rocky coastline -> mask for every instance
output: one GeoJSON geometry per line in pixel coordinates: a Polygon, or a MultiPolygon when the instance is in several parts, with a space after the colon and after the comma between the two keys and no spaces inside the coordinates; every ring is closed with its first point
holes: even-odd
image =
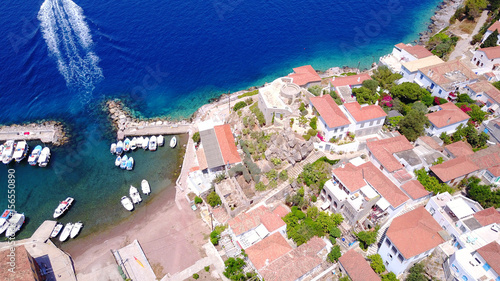
{"type": "Polygon", "coordinates": [[[424,44],[435,34],[448,26],[449,26],[449,21],[459,7],[463,4],[464,0],[445,0],[439,4],[433,16],[430,18],[431,22],[429,25],[427,30],[419,34],[420,36],[418,43],[420,44],[424,44]]]}

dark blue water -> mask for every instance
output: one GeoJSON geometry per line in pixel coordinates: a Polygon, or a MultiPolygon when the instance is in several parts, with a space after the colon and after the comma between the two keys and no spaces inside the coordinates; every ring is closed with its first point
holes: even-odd
{"type": "MultiPolygon", "coordinates": [[[[47,212],[55,207],[52,201],[62,200],[71,191],[85,199],[81,205],[95,208],[116,194],[116,190],[139,178],[128,179],[109,166],[107,151],[112,138],[101,110],[102,101],[111,97],[123,97],[130,101],[130,106],[146,117],[161,115],[177,118],[190,116],[197,108],[222,92],[235,91],[264,83],[291,72],[292,67],[309,64],[318,69],[344,65],[367,68],[382,55],[391,52],[393,44],[417,40],[419,32],[424,31],[439,0],[380,1],[300,1],[296,0],[282,1],[221,0],[207,1],[97,1],[43,0],[23,2],[6,0],[0,9],[0,105],[0,124],[17,123],[41,119],[57,119],[71,125],[72,146],[55,149],[52,165],[66,161],[85,144],[94,148],[75,164],[73,170],[62,180],[54,168],[43,170],[21,165],[16,172],[25,182],[19,202],[31,220],[24,234],[28,235],[46,217],[47,212]]],[[[172,172],[176,166],[173,160],[168,160],[164,170],[172,172]]],[[[4,182],[7,172],[3,164],[0,168],[0,180],[4,182]]],[[[175,158],[177,153],[166,151],[162,157],[175,158]]],[[[152,163],[147,159],[154,156],[144,154],[144,162],[152,163]]],[[[6,184],[0,183],[4,194],[6,184]]]]}

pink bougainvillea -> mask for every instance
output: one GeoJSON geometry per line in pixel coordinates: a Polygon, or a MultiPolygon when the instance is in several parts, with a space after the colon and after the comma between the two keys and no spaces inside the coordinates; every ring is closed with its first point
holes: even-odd
{"type": "Polygon", "coordinates": [[[463,112],[467,113],[468,111],[472,111],[472,109],[466,105],[464,103],[460,108],[463,112]]]}
{"type": "Polygon", "coordinates": [[[440,101],[439,97],[434,97],[434,102],[436,105],[440,105],[441,104],[440,101]]]}
{"type": "Polygon", "coordinates": [[[391,107],[393,106],[392,101],[393,100],[391,96],[387,95],[382,98],[381,103],[384,106],[391,107]]]}

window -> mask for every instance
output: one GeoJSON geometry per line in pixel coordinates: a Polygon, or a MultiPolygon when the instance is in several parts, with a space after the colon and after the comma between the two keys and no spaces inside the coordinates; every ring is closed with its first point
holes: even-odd
{"type": "Polygon", "coordinates": [[[464,275],[462,275],[462,280],[467,281],[468,281],[468,278],[464,275]]]}
{"type": "Polygon", "coordinates": [[[402,262],[404,261],[404,259],[402,255],[400,253],[398,256],[399,261],[402,262]]]}
{"type": "Polygon", "coordinates": [[[388,256],[391,261],[392,261],[393,257],[389,252],[388,256]]]}
{"type": "Polygon", "coordinates": [[[385,242],[389,248],[391,245],[391,243],[387,237],[385,240],[385,242]]]}
{"type": "Polygon", "coordinates": [[[434,84],[433,82],[430,87],[430,89],[433,89],[435,85],[434,84]]]}
{"type": "Polygon", "coordinates": [[[439,91],[439,94],[443,93],[442,92],[441,88],[439,91]]]}
{"type": "Polygon", "coordinates": [[[365,124],[366,123],[361,123],[360,129],[361,128],[363,128],[365,124]]]}
{"type": "Polygon", "coordinates": [[[369,125],[369,126],[373,126],[374,121],[371,121],[369,125]]]}
{"type": "Polygon", "coordinates": [[[420,77],[420,79],[423,79],[423,74],[421,74],[420,77]]]}
{"type": "Polygon", "coordinates": [[[491,265],[490,267],[488,263],[486,263],[483,265],[483,269],[486,271],[488,271],[491,267],[491,265]]]}
{"type": "Polygon", "coordinates": [[[435,209],[431,207],[429,211],[432,216],[435,214],[435,209]]]}
{"type": "Polygon", "coordinates": [[[457,266],[453,264],[452,263],[452,268],[455,272],[459,273],[459,270],[457,266]]]}
{"type": "Polygon", "coordinates": [[[334,133],[337,133],[338,129],[339,128],[335,128],[334,133]]]}
{"type": "Polygon", "coordinates": [[[393,246],[392,249],[391,249],[394,254],[398,253],[397,252],[397,248],[396,250],[395,246],[393,246]]]}

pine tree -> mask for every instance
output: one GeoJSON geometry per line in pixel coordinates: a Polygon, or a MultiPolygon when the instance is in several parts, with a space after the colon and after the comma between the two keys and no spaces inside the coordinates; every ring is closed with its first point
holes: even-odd
{"type": "Polygon", "coordinates": [[[488,37],[481,46],[481,48],[493,47],[497,46],[498,35],[499,35],[498,31],[496,29],[493,33],[488,36],[488,37]]]}

